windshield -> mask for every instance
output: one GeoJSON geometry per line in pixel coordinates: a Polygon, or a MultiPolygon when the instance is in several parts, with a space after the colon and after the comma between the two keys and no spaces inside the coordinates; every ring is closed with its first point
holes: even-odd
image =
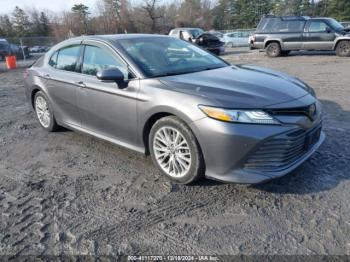
{"type": "Polygon", "coordinates": [[[137,38],[118,40],[122,47],[130,57],[139,67],[147,77],[153,77],[183,74],[218,68],[228,66],[226,62],[188,42],[170,37],[148,37],[144,38],[137,38]]]}
{"type": "Polygon", "coordinates": [[[337,31],[342,31],[344,30],[344,26],[339,23],[339,22],[334,19],[329,19],[328,21],[331,27],[337,31]]]}
{"type": "Polygon", "coordinates": [[[7,44],[3,43],[0,42],[0,49],[7,49],[7,44]]]}
{"type": "Polygon", "coordinates": [[[194,38],[198,38],[200,35],[204,33],[204,31],[200,29],[190,29],[189,31],[194,38]]]}

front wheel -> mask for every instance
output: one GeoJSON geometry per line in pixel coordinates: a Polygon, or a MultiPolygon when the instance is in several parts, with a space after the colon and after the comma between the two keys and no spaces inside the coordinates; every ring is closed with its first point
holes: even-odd
{"type": "Polygon", "coordinates": [[[183,184],[188,184],[197,180],[203,176],[204,172],[204,160],[198,143],[190,128],[181,120],[174,116],[170,116],[159,119],[152,127],[149,138],[149,143],[151,156],[154,163],[167,178],[176,183],[183,184]]]}
{"type": "Polygon", "coordinates": [[[336,49],[336,54],[341,57],[350,57],[350,41],[342,41],[338,43],[336,49]]]}

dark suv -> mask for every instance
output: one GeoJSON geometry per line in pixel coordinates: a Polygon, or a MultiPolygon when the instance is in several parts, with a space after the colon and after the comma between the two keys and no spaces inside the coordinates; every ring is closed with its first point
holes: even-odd
{"type": "Polygon", "coordinates": [[[334,19],[330,18],[291,17],[285,17],[267,16],[262,18],[253,37],[250,39],[250,47],[253,49],[265,49],[268,56],[273,57],[277,57],[283,55],[287,55],[290,51],[307,50],[314,50],[331,51],[335,50],[338,56],[346,57],[350,56],[350,34],[349,29],[345,29],[341,24],[334,19]]]}

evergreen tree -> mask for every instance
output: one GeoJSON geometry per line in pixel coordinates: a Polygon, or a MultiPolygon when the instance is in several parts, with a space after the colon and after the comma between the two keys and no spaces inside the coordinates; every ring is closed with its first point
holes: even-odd
{"type": "Polygon", "coordinates": [[[22,9],[17,6],[16,6],[14,11],[13,14],[13,19],[12,23],[13,23],[14,34],[18,37],[28,36],[30,34],[31,24],[27,15],[22,9]]]}
{"type": "Polygon", "coordinates": [[[13,28],[12,24],[8,15],[2,15],[4,16],[0,16],[0,23],[1,37],[13,37],[14,35],[13,28]]]}
{"type": "Polygon", "coordinates": [[[43,36],[48,36],[49,34],[49,20],[45,13],[41,11],[39,19],[40,25],[40,29],[42,37],[43,36]]]}
{"type": "Polygon", "coordinates": [[[75,4],[71,9],[74,14],[77,15],[78,20],[81,25],[82,25],[83,29],[81,33],[87,34],[88,32],[88,15],[91,13],[87,10],[89,10],[89,7],[84,5],[85,4],[75,4]]]}

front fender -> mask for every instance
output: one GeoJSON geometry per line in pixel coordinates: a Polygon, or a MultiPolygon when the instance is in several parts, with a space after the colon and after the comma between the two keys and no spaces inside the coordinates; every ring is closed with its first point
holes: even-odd
{"type": "Polygon", "coordinates": [[[264,48],[268,47],[267,46],[267,43],[272,42],[278,42],[283,50],[284,46],[282,39],[278,38],[268,38],[264,40],[264,48]]]}
{"type": "Polygon", "coordinates": [[[340,41],[347,40],[345,41],[350,41],[350,35],[346,35],[348,36],[344,36],[338,37],[335,41],[335,42],[333,46],[333,50],[335,50],[337,46],[337,45],[340,41]]]}

